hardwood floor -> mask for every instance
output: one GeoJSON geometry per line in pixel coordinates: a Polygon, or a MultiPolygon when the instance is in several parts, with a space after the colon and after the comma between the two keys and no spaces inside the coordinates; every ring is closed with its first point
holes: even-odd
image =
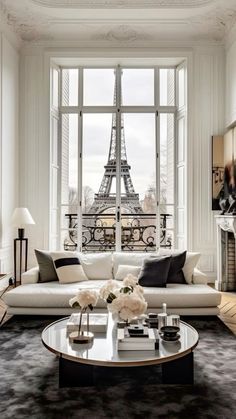
{"type": "Polygon", "coordinates": [[[232,332],[236,335],[236,292],[222,292],[222,299],[220,307],[220,316],[219,316],[221,319],[232,332]]]}
{"type": "MultiPolygon", "coordinates": [[[[236,335],[236,292],[222,292],[222,299],[220,307],[220,314],[219,316],[221,319],[230,330],[236,335]]],[[[5,310],[5,306],[4,302],[0,298],[0,322],[1,320],[5,310]]],[[[7,315],[6,316],[3,321],[3,323],[11,317],[7,315]]]]}

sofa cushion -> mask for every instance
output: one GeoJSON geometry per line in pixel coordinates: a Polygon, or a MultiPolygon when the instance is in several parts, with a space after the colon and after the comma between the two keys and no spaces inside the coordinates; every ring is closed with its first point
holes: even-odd
{"type": "Polygon", "coordinates": [[[126,265],[139,266],[141,267],[144,260],[150,256],[157,256],[156,252],[148,253],[150,252],[114,252],[113,255],[113,273],[115,278],[119,265],[126,265]]]}
{"type": "MultiPolygon", "coordinates": [[[[201,254],[197,252],[188,252],[187,250],[185,263],[183,269],[185,280],[188,284],[192,284],[193,280],[193,272],[200,258],[201,254]]],[[[166,249],[159,249],[158,255],[163,255],[167,255],[165,256],[179,254],[181,251],[177,249],[170,249],[172,250],[166,249]]]]}
{"type": "Polygon", "coordinates": [[[119,265],[118,268],[115,278],[115,280],[120,280],[122,281],[128,274],[132,274],[133,276],[138,277],[140,272],[141,268],[140,266],[124,265],[119,265]]]}
{"type": "Polygon", "coordinates": [[[100,253],[78,253],[79,256],[85,273],[87,277],[91,280],[111,279],[113,277],[112,254],[111,252],[104,252],[100,253]]]}
{"type": "Polygon", "coordinates": [[[58,281],[58,277],[55,268],[53,260],[51,255],[49,251],[46,251],[35,249],[35,253],[37,260],[39,268],[39,273],[38,282],[43,282],[58,281]]]}
{"type": "Polygon", "coordinates": [[[171,260],[171,256],[167,257],[160,257],[145,259],[138,278],[138,281],[141,286],[148,287],[166,287],[167,280],[170,267],[171,260]]]}
{"type": "MultiPolygon", "coordinates": [[[[107,282],[105,281],[93,280],[67,284],[60,284],[58,281],[46,283],[28,284],[19,286],[13,289],[11,293],[6,293],[5,295],[6,301],[5,299],[6,304],[10,306],[27,307],[69,307],[69,300],[77,294],[79,289],[94,289],[99,290],[101,286],[107,282]]],[[[103,300],[99,299],[99,307],[107,307],[103,300]]]]}
{"type": "Polygon", "coordinates": [[[186,283],[184,275],[182,270],[185,263],[186,257],[186,251],[175,255],[176,254],[171,254],[170,266],[169,273],[168,271],[167,283],[186,283]]]}
{"type": "MultiPolygon", "coordinates": [[[[75,296],[79,289],[95,289],[99,290],[107,281],[92,280],[77,283],[67,284],[60,284],[56,282],[29,284],[19,286],[5,293],[2,298],[7,305],[15,307],[59,307],[57,308],[69,307],[69,299],[75,296]]],[[[161,308],[163,303],[167,303],[167,308],[176,307],[190,308],[215,307],[220,304],[221,298],[221,294],[207,285],[203,284],[194,285],[182,284],[167,284],[167,288],[147,287],[144,288],[144,296],[148,304],[148,312],[153,308],[161,308]]],[[[104,301],[99,298],[97,308],[102,308],[106,309],[106,305],[104,301]]]]}
{"type": "Polygon", "coordinates": [[[88,279],[84,272],[82,265],[78,256],[74,254],[70,254],[70,252],[59,252],[53,253],[51,253],[54,263],[55,267],[59,281],[59,283],[64,284],[78,282],[83,281],[87,281],[88,279]]]}

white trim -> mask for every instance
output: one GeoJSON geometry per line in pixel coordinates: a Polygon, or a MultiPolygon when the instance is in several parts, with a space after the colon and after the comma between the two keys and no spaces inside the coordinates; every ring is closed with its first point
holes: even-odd
{"type": "MultiPolygon", "coordinates": [[[[180,61],[187,60],[187,64],[192,61],[192,53],[186,48],[180,48],[174,51],[170,49],[163,51],[163,48],[159,49],[149,48],[139,48],[130,50],[129,48],[122,49],[118,47],[116,50],[107,48],[106,50],[107,58],[111,62],[116,57],[122,56],[121,62],[132,60],[135,61],[149,57],[146,60],[152,61],[152,63],[161,59],[163,60],[171,57],[180,61]],[[140,56],[140,59],[136,58],[140,56]]],[[[85,59],[86,57],[88,62],[90,60],[99,61],[101,56],[101,52],[98,53],[98,49],[90,48],[86,50],[77,48],[76,51],[72,48],[65,50],[61,48],[59,51],[52,48],[44,52],[45,56],[54,57],[54,59],[59,60],[64,57],[65,58],[67,57],[73,60],[77,57],[85,63],[85,59]]],[[[93,107],[94,112],[104,111],[109,113],[113,113],[113,107],[93,107]]],[[[125,112],[143,112],[143,107],[125,107],[125,112]]],[[[162,111],[171,112],[175,111],[177,107],[169,107],[169,109],[163,107],[162,111]]],[[[139,68],[151,68],[157,66],[152,64],[146,66],[140,65],[139,68]]],[[[160,68],[175,68],[175,66],[161,65],[160,68]]],[[[155,105],[146,111],[149,113],[155,110],[155,105]]],[[[70,112],[73,113],[76,111],[75,107],[71,107],[70,112]]],[[[88,107],[87,112],[92,112],[92,108],[88,107]]],[[[27,49],[24,49],[23,54],[27,54],[27,49]]],[[[132,68],[129,64],[126,68],[132,68]]],[[[96,64],[96,68],[101,67],[96,64]]],[[[215,45],[211,48],[215,49],[215,45]]],[[[123,106],[122,109],[124,111],[123,106]]]]}
{"type": "Polygon", "coordinates": [[[116,143],[116,169],[117,173],[116,180],[116,243],[115,245],[116,251],[121,251],[122,240],[121,227],[122,229],[121,212],[121,117],[122,113],[121,108],[121,82],[122,84],[121,77],[121,69],[119,65],[116,70],[116,129],[116,137],[118,141],[116,143]]]}

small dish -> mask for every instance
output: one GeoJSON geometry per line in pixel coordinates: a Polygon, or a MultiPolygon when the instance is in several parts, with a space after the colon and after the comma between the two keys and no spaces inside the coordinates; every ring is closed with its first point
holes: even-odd
{"type": "Polygon", "coordinates": [[[176,336],[169,337],[164,334],[165,333],[160,333],[160,335],[161,339],[165,342],[171,343],[176,342],[180,339],[180,334],[174,335],[176,336]]]}

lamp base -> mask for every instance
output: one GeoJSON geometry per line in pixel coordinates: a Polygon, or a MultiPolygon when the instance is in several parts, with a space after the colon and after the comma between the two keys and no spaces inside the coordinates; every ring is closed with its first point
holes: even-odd
{"type": "Polygon", "coordinates": [[[24,228],[18,228],[18,239],[23,239],[24,237],[24,228]]]}

